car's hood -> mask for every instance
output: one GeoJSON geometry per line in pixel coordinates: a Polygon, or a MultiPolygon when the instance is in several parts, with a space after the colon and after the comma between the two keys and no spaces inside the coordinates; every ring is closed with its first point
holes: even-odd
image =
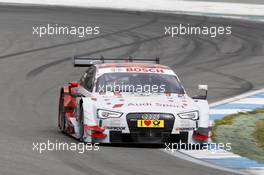
{"type": "Polygon", "coordinates": [[[101,108],[111,110],[117,111],[121,111],[125,113],[134,112],[146,112],[169,113],[175,113],[188,111],[192,110],[198,110],[198,107],[194,100],[187,96],[188,95],[170,94],[161,93],[155,94],[133,93],[122,93],[118,94],[110,93],[104,94],[93,94],[96,100],[96,104],[97,108],[101,108]]]}

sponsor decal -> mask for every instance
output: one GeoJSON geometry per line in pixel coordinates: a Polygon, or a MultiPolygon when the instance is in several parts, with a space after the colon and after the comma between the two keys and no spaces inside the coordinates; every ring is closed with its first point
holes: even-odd
{"type": "Polygon", "coordinates": [[[113,108],[120,108],[125,104],[117,104],[113,105],[112,109],[113,108]]]}
{"type": "Polygon", "coordinates": [[[114,126],[107,126],[109,127],[105,127],[110,130],[114,130],[118,131],[125,130],[127,128],[125,127],[121,127],[123,126],[118,127],[114,126]]]}
{"type": "Polygon", "coordinates": [[[164,74],[175,75],[175,72],[174,74],[173,70],[167,68],[153,67],[127,67],[111,68],[107,67],[109,68],[103,67],[105,68],[99,68],[98,73],[97,71],[96,78],[97,78],[104,74],[104,73],[115,72],[129,72],[134,73],[132,72],[143,73],[157,73],[164,74]]]}
{"type": "Polygon", "coordinates": [[[132,68],[127,68],[126,71],[129,72],[135,72],[150,73],[164,73],[164,70],[159,68],[145,68],[131,67],[132,68]]]}
{"type": "Polygon", "coordinates": [[[137,127],[150,128],[164,128],[164,120],[137,120],[137,127]]]}
{"type": "Polygon", "coordinates": [[[152,106],[152,103],[148,102],[144,103],[129,103],[128,106],[152,106]]]}
{"type": "Polygon", "coordinates": [[[128,106],[153,106],[164,107],[179,108],[184,108],[188,105],[186,104],[187,105],[183,104],[184,105],[180,104],[179,105],[173,104],[159,103],[154,103],[154,104],[150,102],[145,102],[147,103],[129,103],[128,106]]]}
{"type": "Polygon", "coordinates": [[[180,108],[181,106],[173,104],[166,104],[160,103],[156,103],[156,106],[163,107],[167,107],[180,108]]]}

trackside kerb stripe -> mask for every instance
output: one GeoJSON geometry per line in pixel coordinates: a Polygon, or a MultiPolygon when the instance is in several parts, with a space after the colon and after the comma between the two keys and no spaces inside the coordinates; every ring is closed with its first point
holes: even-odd
{"type": "Polygon", "coordinates": [[[210,120],[213,120],[222,118],[227,114],[210,114],[209,118],[210,116],[210,120]]]}
{"type": "Polygon", "coordinates": [[[260,164],[256,161],[252,160],[242,157],[238,157],[236,158],[217,158],[203,159],[203,160],[212,162],[212,161],[216,164],[222,166],[230,168],[236,168],[240,169],[241,167],[245,168],[249,168],[253,167],[255,168],[259,167],[263,167],[263,164],[260,164]]]}
{"type": "Polygon", "coordinates": [[[217,106],[213,109],[249,109],[254,110],[258,108],[263,108],[264,106],[263,104],[249,104],[233,103],[229,103],[231,104],[226,104],[217,106]]]}
{"type": "Polygon", "coordinates": [[[264,98],[264,93],[260,93],[249,97],[247,98],[264,98]]]}

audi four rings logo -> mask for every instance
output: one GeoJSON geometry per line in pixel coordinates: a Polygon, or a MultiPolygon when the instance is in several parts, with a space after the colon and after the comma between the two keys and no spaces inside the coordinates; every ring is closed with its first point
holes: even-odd
{"type": "Polygon", "coordinates": [[[159,120],[160,116],[160,114],[143,114],[142,117],[143,120],[159,120]]]}

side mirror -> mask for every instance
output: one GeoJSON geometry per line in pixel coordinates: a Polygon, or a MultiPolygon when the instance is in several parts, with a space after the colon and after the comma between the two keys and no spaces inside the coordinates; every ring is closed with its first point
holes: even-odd
{"type": "Polygon", "coordinates": [[[204,91],[204,93],[205,94],[201,95],[200,94],[192,98],[195,99],[201,99],[206,100],[207,99],[208,91],[208,85],[198,85],[198,89],[204,91]]]}
{"type": "Polygon", "coordinates": [[[77,82],[69,82],[69,86],[73,88],[74,87],[78,87],[79,85],[79,83],[77,82]]]}
{"type": "Polygon", "coordinates": [[[68,88],[69,86],[69,93],[72,94],[72,88],[78,87],[79,85],[79,83],[77,82],[71,82],[67,83],[69,84],[68,88]]]}
{"type": "Polygon", "coordinates": [[[198,89],[201,90],[209,91],[208,90],[208,85],[198,85],[198,89]]]}

